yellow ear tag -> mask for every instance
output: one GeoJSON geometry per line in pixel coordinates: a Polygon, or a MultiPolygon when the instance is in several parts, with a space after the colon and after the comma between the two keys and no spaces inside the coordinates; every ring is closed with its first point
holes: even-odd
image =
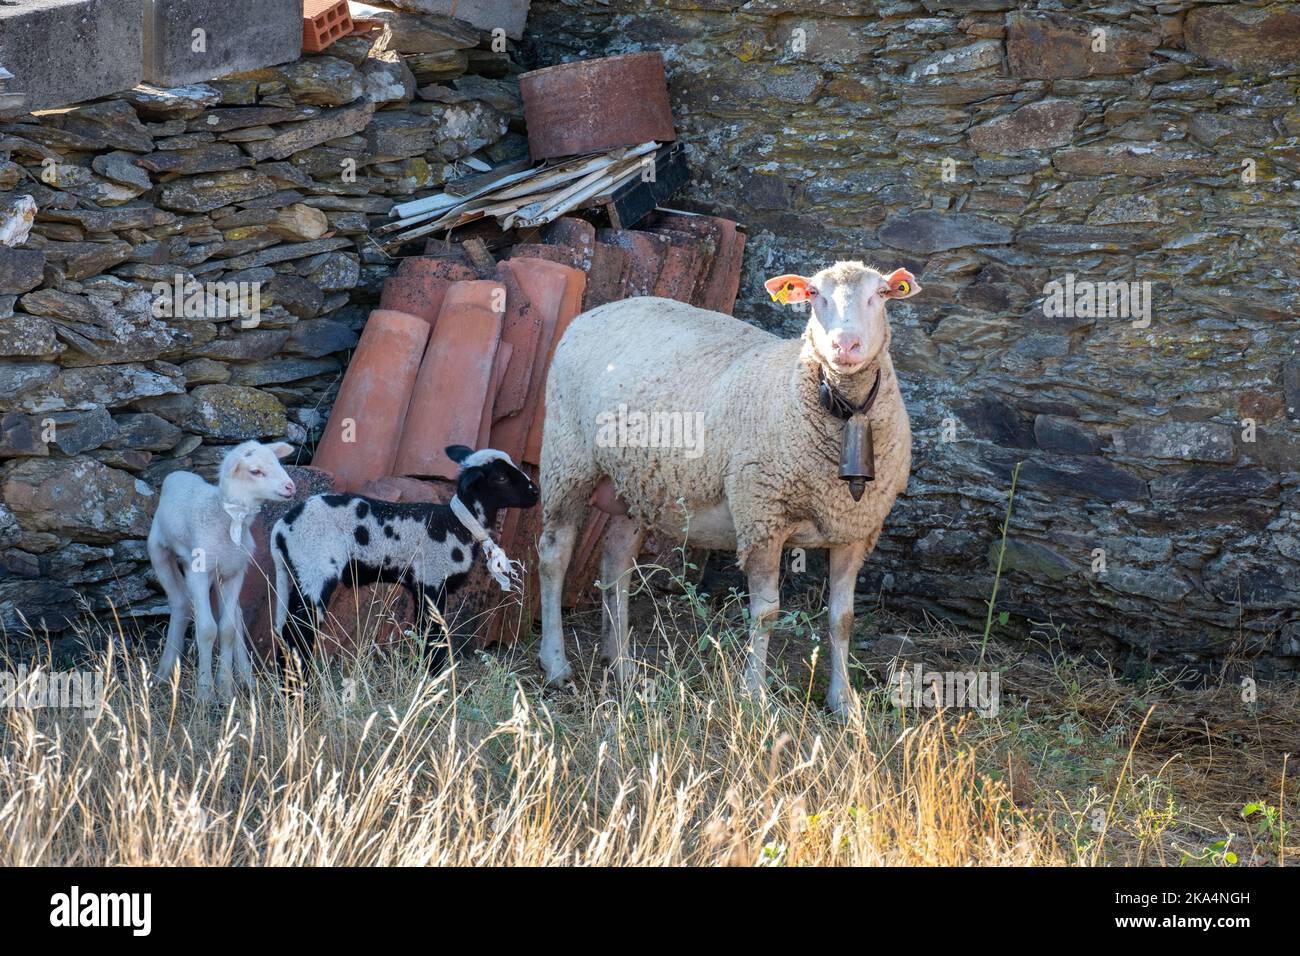
{"type": "Polygon", "coordinates": [[[897,292],[902,295],[906,295],[910,290],[910,284],[905,280],[900,280],[897,286],[897,292]]]}
{"type": "Polygon", "coordinates": [[[792,283],[787,283],[771,293],[772,299],[782,304],[787,304],[789,295],[793,291],[794,287],[792,283]]]}

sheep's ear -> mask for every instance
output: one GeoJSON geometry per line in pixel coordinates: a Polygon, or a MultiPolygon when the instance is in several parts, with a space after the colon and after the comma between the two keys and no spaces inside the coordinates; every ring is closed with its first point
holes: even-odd
{"type": "Polygon", "coordinates": [[[291,444],[284,442],[277,442],[268,446],[275,456],[279,459],[283,459],[292,454],[294,450],[291,444]]]}
{"type": "Polygon", "coordinates": [[[785,274],[767,280],[764,285],[774,301],[784,304],[806,301],[812,297],[810,280],[804,277],[793,274],[785,274]]]}
{"type": "Polygon", "coordinates": [[[899,268],[883,278],[889,287],[884,294],[886,298],[906,299],[921,291],[921,287],[913,275],[906,268],[899,268]]]}
{"type": "Polygon", "coordinates": [[[472,449],[463,445],[452,445],[445,448],[446,455],[454,462],[458,464],[473,453],[472,449]]]}

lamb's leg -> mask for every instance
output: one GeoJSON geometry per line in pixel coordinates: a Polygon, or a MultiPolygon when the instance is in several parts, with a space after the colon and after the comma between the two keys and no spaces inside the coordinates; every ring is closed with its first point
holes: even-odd
{"type": "Polygon", "coordinates": [[[628,608],[630,584],[634,566],[645,534],[636,521],[624,516],[613,516],[606,529],[601,571],[603,618],[603,651],[605,663],[614,669],[616,677],[622,682],[632,676],[633,664],[628,645],[628,608]]]}
{"type": "Polygon", "coordinates": [[[766,664],[770,630],[779,612],[779,575],[783,540],[775,540],[751,547],[748,551],[745,564],[749,592],[750,612],[750,641],[745,678],[747,689],[760,700],[766,693],[766,664]]]}
{"type": "Polygon", "coordinates": [[[417,581],[412,580],[405,585],[413,603],[415,631],[417,638],[423,637],[423,654],[428,671],[432,674],[440,673],[448,662],[449,637],[439,620],[445,622],[444,611],[445,601],[439,600],[433,591],[417,581]],[[438,613],[433,615],[428,605],[431,600],[438,613]]]}
{"type": "Polygon", "coordinates": [[[865,557],[867,541],[830,548],[829,623],[831,651],[831,680],[827,700],[828,707],[841,719],[846,719],[853,706],[854,696],[848,676],[848,648],[854,617],[854,602],[857,576],[865,557]]]}
{"type": "Polygon", "coordinates": [[[244,576],[242,570],[237,576],[219,582],[219,598],[220,618],[218,627],[220,642],[220,658],[218,666],[218,687],[223,700],[232,700],[234,696],[234,666],[236,654],[236,642],[242,642],[239,596],[244,576]]]}
{"type": "Polygon", "coordinates": [[[254,679],[252,662],[248,646],[248,639],[241,607],[237,609],[239,617],[235,647],[236,654],[235,665],[237,679],[245,688],[252,690],[254,686],[254,679]]]}
{"type": "Polygon", "coordinates": [[[572,680],[572,670],[566,658],[563,638],[561,601],[565,577],[577,536],[577,524],[548,523],[538,544],[542,617],[542,633],[540,656],[548,685],[563,685],[572,680]]]}
{"type": "Polygon", "coordinates": [[[201,704],[211,702],[213,690],[212,663],[212,652],[217,635],[218,627],[213,615],[211,606],[212,576],[209,572],[191,569],[186,575],[186,583],[194,613],[196,642],[198,653],[198,699],[201,704]]]}
{"type": "Polygon", "coordinates": [[[275,645],[279,648],[289,608],[289,592],[290,584],[288,570],[285,559],[277,545],[272,543],[272,554],[275,576],[274,597],[273,636],[275,645]]]}
{"type": "Polygon", "coordinates": [[[174,555],[157,541],[149,539],[148,548],[153,568],[168,598],[170,615],[163,653],[155,674],[155,682],[161,684],[170,680],[179,660],[191,614],[191,603],[185,581],[174,555]]]}

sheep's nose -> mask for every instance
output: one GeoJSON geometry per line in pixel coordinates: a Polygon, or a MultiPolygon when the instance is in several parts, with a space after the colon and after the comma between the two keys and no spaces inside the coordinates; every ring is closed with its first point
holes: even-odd
{"type": "Polygon", "coordinates": [[[832,332],[830,336],[831,343],[836,352],[852,357],[859,353],[861,349],[861,339],[859,335],[838,329],[832,332]]]}
{"type": "Polygon", "coordinates": [[[296,490],[296,486],[292,480],[285,482],[282,489],[283,493],[286,497],[290,497],[294,495],[296,490]]]}

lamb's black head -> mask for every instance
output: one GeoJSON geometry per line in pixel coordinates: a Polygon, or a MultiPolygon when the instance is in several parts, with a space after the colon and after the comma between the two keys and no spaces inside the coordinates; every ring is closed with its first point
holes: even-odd
{"type": "Polygon", "coordinates": [[[456,494],[464,501],[479,501],[490,513],[505,508],[528,508],[534,506],[539,498],[538,488],[521,469],[516,466],[505,452],[489,448],[476,451],[462,445],[454,445],[445,449],[449,458],[460,465],[456,494]]]}

